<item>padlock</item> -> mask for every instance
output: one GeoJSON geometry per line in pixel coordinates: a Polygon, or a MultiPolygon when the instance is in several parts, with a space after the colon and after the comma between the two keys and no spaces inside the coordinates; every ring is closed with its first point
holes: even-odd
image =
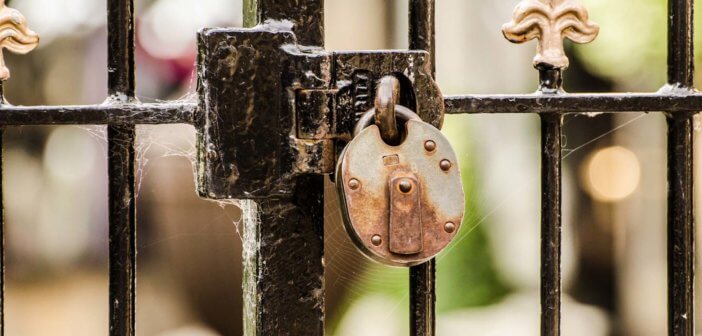
{"type": "Polygon", "coordinates": [[[387,116],[377,116],[379,105],[364,114],[358,123],[353,138],[340,155],[336,171],[336,181],[344,225],[353,242],[365,255],[378,262],[396,266],[413,266],[429,260],[445,248],[458,233],[464,213],[465,201],[458,161],[449,141],[438,129],[424,122],[412,111],[400,105],[394,106],[395,98],[384,105],[393,107],[385,110],[381,114],[389,112],[399,118],[401,128],[399,132],[380,130],[395,125],[387,116]],[[387,143],[381,134],[398,134],[399,141],[387,143]]]}

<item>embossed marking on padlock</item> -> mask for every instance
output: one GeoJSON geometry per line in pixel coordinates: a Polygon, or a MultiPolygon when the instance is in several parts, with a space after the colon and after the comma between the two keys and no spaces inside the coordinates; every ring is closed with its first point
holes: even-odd
{"type": "Polygon", "coordinates": [[[419,120],[406,120],[404,141],[396,146],[389,145],[382,140],[378,126],[373,124],[361,130],[342,152],[337,167],[337,182],[345,228],[356,245],[366,256],[385,264],[400,266],[412,266],[426,261],[438,254],[458,233],[464,211],[464,197],[457,158],[448,141],[438,129],[419,120]],[[414,221],[416,210],[419,215],[419,230],[414,221]],[[410,192],[416,192],[417,199],[412,198],[410,192]],[[442,164],[446,160],[450,165],[442,164]]]}

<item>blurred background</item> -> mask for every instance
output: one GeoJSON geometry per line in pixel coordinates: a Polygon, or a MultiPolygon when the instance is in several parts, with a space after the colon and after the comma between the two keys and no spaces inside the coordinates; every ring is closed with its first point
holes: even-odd
{"type": "MultiPolygon", "coordinates": [[[[662,335],[666,333],[665,120],[661,114],[632,113],[615,115],[596,114],[566,117],[564,147],[564,306],[564,335],[662,335]]],[[[106,146],[104,127],[55,127],[9,127],[5,133],[4,188],[6,211],[7,270],[6,327],[7,335],[100,335],[108,330],[106,146]]],[[[438,335],[538,335],[540,121],[537,116],[447,116],[444,129],[459,153],[467,196],[467,214],[460,237],[438,257],[438,335]]],[[[137,331],[139,335],[241,335],[241,214],[235,204],[207,202],[196,197],[193,172],[194,128],[178,125],[138,127],[138,253],[137,331]]],[[[43,37],[39,49],[26,56],[5,55],[14,77],[6,84],[6,99],[17,105],[96,104],[106,98],[106,1],[84,0],[16,0],[7,2],[24,13],[31,28],[43,37]]],[[[501,37],[500,26],[509,20],[517,0],[437,0],[437,77],[444,94],[535,92],[538,74],[530,67],[536,45],[513,46],[501,37]]],[[[666,0],[581,0],[602,30],[596,42],[585,46],[567,45],[572,67],[566,72],[565,89],[570,92],[657,91],[666,81],[666,0]]],[[[371,264],[357,252],[343,230],[334,193],[329,185],[325,205],[327,320],[328,335],[406,336],[408,319],[408,271],[371,264]]],[[[136,0],[137,92],[140,101],[194,100],[195,31],[204,26],[241,26],[241,0],[136,0]]],[[[378,49],[407,47],[407,0],[326,0],[327,49],[378,49]]]]}

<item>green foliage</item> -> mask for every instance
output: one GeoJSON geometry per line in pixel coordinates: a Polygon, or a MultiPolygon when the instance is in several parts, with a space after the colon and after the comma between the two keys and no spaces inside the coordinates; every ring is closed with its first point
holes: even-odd
{"type": "MultiPolygon", "coordinates": [[[[600,25],[600,33],[596,40],[590,44],[574,47],[575,51],[590,71],[603,78],[607,78],[618,84],[619,90],[640,90],[655,91],[666,83],[667,43],[667,0],[582,0],[583,4],[588,8],[591,20],[600,25]]],[[[702,19],[702,12],[696,11],[696,23],[702,19]]],[[[695,38],[698,45],[702,40],[702,35],[696,33],[695,38]]],[[[698,58],[700,53],[695,53],[698,58]]]]}

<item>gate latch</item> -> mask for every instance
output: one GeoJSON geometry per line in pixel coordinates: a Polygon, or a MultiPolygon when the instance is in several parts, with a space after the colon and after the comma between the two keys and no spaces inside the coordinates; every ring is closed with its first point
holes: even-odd
{"type": "Polygon", "coordinates": [[[296,178],[306,174],[333,174],[338,151],[350,140],[353,128],[361,114],[373,106],[376,82],[385,75],[392,75],[399,79],[402,100],[400,104],[420,113],[421,119],[437,128],[442,124],[444,112],[443,96],[433,78],[427,52],[407,50],[329,52],[321,48],[298,45],[289,25],[279,22],[269,22],[250,29],[228,28],[203,29],[198,35],[198,88],[200,101],[195,123],[198,133],[197,155],[198,189],[201,196],[213,199],[252,199],[291,195],[296,178]]]}

